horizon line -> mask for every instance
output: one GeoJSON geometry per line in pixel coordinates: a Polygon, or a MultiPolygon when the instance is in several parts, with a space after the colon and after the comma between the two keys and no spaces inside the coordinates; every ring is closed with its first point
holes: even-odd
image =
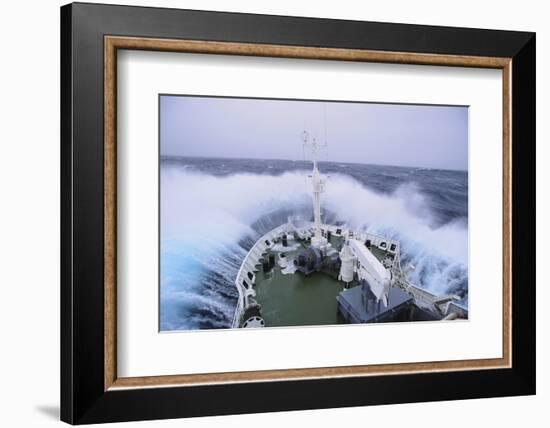
{"type": "MultiPolygon", "coordinates": [[[[301,162],[312,162],[311,160],[297,159],[269,158],[245,157],[234,157],[228,156],[224,157],[214,156],[192,156],[188,155],[166,154],[159,153],[159,160],[164,157],[181,158],[211,159],[248,160],[260,160],[267,161],[271,160],[276,161],[301,162]]],[[[464,172],[468,173],[468,169],[447,168],[423,166],[407,165],[384,164],[376,163],[365,163],[344,161],[332,160],[317,160],[318,163],[339,163],[355,165],[378,166],[384,166],[402,168],[416,168],[432,170],[452,171],[459,172],[464,172]]]]}

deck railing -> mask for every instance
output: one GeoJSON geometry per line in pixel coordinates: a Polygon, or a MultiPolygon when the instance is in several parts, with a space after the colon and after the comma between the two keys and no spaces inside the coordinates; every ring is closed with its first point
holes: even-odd
{"type": "Polygon", "coordinates": [[[273,246],[273,239],[277,238],[284,232],[289,230],[289,224],[285,223],[265,234],[260,238],[256,242],[249,251],[245,257],[236,276],[235,285],[239,294],[238,302],[233,319],[232,327],[236,329],[239,325],[240,317],[246,306],[247,291],[251,290],[255,282],[255,275],[256,267],[267,250],[273,246]],[[246,288],[243,284],[243,280],[250,284],[250,288],[246,288]],[[248,272],[253,273],[253,279],[248,278],[248,272]]]}

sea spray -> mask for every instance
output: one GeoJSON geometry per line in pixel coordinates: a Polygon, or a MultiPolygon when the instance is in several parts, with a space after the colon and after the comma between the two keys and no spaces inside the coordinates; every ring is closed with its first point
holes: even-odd
{"type": "MultiPolygon", "coordinates": [[[[161,330],[176,330],[230,327],[238,295],[233,281],[247,252],[260,236],[286,221],[291,214],[309,220],[312,216],[311,196],[307,181],[308,169],[303,163],[286,161],[269,161],[270,169],[259,160],[225,160],[217,163],[213,160],[186,159],[161,163],[161,291],[161,330]]],[[[331,173],[322,200],[323,220],[399,239],[401,243],[402,267],[412,263],[416,269],[409,274],[409,279],[420,286],[436,293],[455,293],[466,299],[468,286],[467,177],[466,173],[350,164],[347,169],[335,164],[325,163],[320,166],[323,172],[331,173]]]]}

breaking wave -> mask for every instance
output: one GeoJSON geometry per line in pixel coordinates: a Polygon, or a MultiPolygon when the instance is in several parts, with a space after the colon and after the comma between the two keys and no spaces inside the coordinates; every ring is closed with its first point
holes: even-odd
{"type": "MultiPolygon", "coordinates": [[[[311,198],[306,181],[307,171],[294,171],[275,175],[238,173],[219,176],[208,174],[189,168],[164,165],[161,169],[161,331],[230,327],[238,296],[234,281],[242,260],[258,237],[287,220],[288,215],[298,215],[311,220],[311,198]]],[[[466,301],[468,290],[468,235],[466,218],[458,216],[441,225],[433,208],[434,202],[415,182],[404,182],[386,194],[367,187],[356,179],[341,173],[331,174],[322,201],[324,221],[347,225],[354,228],[397,238],[401,241],[402,267],[413,264],[416,268],[409,275],[409,280],[433,292],[460,294],[466,301]]]]}

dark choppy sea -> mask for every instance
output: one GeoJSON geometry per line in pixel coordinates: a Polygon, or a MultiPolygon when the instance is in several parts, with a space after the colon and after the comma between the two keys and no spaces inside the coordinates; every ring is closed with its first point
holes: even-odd
{"type": "MultiPolygon", "coordinates": [[[[242,260],[250,248],[261,235],[287,220],[290,214],[312,219],[311,197],[306,179],[312,164],[304,161],[162,157],[160,165],[161,192],[160,327],[162,331],[230,327],[238,295],[234,285],[234,280],[242,260]]],[[[412,264],[416,269],[409,274],[410,280],[424,288],[439,293],[454,293],[462,296],[465,304],[468,297],[468,172],[421,168],[355,164],[335,162],[322,162],[318,165],[322,173],[329,176],[322,202],[324,221],[348,225],[355,228],[396,238],[401,241],[403,267],[412,264]]]]}

